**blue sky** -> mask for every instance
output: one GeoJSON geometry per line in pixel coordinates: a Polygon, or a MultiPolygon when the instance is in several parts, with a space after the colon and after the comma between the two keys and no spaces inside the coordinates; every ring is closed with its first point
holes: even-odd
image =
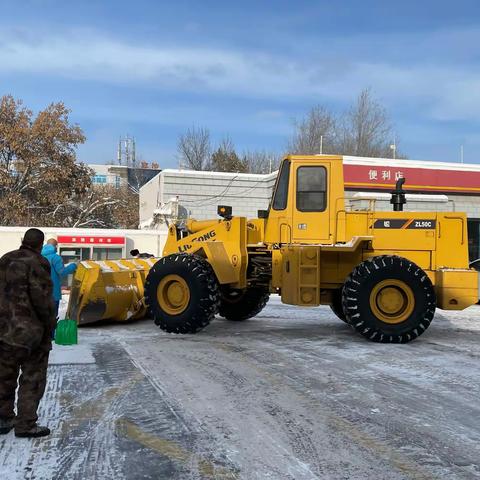
{"type": "Polygon", "coordinates": [[[467,0],[377,1],[229,1],[112,1],[0,0],[0,94],[11,93],[36,111],[53,101],[64,101],[72,111],[72,120],[82,125],[88,140],[79,150],[79,159],[89,163],[103,163],[114,159],[119,134],[135,135],[140,157],[174,168],[177,136],[191,125],[208,127],[215,139],[229,134],[240,151],[262,149],[283,152],[292,129],[292,121],[317,103],[341,113],[363,88],[369,87],[390,112],[402,150],[411,158],[459,162],[462,143],[466,162],[480,163],[480,39],[480,1],[467,0]]]}

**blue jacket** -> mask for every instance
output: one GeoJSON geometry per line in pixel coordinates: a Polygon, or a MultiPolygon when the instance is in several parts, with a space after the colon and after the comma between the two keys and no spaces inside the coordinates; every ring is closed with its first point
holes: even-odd
{"type": "Polygon", "coordinates": [[[51,277],[53,284],[53,297],[55,301],[61,301],[61,278],[75,272],[77,267],[74,263],[64,266],[63,260],[60,255],[56,252],[56,248],[52,245],[48,244],[43,247],[42,251],[42,255],[48,260],[51,266],[51,277]]]}

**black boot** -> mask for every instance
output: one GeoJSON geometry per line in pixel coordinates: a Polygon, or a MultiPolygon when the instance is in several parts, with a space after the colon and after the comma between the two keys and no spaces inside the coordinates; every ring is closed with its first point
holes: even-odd
{"type": "Polygon", "coordinates": [[[4,419],[0,418],[0,435],[8,434],[13,428],[14,426],[13,419],[4,419]]]}
{"type": "Polygon", "coordinates": [[[51,433],[50,429],[44,426],[35,425],[34,427],[28,430],[24,431],[15,431],[15,435],[16,437],[27,438],[35,438],[47,436],[51,433]]]}

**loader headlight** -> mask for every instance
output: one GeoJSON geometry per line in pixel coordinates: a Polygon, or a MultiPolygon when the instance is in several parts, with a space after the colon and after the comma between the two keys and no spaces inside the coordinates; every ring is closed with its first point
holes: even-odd
{"type": "Polygon", "coordinates": [[[221,205],[217,207],[217,212],[220,217],[227,219],[231,219],[232,217],[232,207],[230,206],[221,205]]]}

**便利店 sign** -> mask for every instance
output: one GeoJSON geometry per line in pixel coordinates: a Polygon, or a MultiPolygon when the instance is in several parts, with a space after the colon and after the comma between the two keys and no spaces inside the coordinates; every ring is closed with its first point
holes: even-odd
{"type": "Polygon", "coordinates": [[[58,243],[63,244],[68,244],[103,245],[125,245],[125,237],[113,236],[103,236],[71,235],[68,236],[58,236],[57,239],[58,243]]]}
{"type": "Polygon", "coordinates": [[[344,173],[345,187],[348,189],[392,189],[399,178],[406,178],[404,189],[409,190],[413,190],[425,192],[464,193],[474,193],[478,194],[480,191],[480,171],[407,167],[394,167],[374,165],[364,165],[344,164],[344,173]]]}

